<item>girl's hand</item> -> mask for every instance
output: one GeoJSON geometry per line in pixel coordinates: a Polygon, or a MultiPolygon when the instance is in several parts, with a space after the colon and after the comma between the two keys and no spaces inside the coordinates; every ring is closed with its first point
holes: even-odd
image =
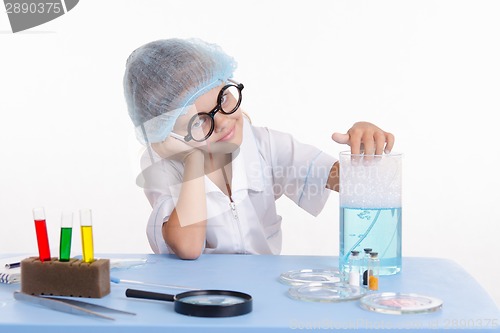
{"type": "Polygon", "coordinates": [[[204,155],[198,148],[192,146],[181,140],[175,138],[170,135],[165,141],[151,144],[152,147],[159,156],[166,159],[176,160],[184,162],[188,156],[194,153],[204,155]]]}
{"type": "Polygon", "coordinates": [[[336,132],[332,134],[332,139],[339,144],[346,144],[350,146],[352,154],[358,154],[363,153],[369,155],[375,154],[380,155],[385,152],[387,155],[392,150],[395,140],[393,134],[384,131],[375,125],[368,122],[357,122],[348,130],[346,134],[338,133],[336,132]]]}

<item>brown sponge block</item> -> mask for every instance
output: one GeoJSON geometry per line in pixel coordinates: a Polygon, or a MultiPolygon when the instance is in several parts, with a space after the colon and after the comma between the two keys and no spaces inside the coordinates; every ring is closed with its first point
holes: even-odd
{"type": "Polygon", "coordinates": [[[30,257],[21,261],[21,290],[25,293],[35,295],[49,295],[79,297],[100,298],[110,293],[110,263],[108,259],[102,259],[96,260],[90,263],[86,263],[76,259],[71,259],[67,262],[58,261],[56,257],[48,261],[41,262],[38,257],[30,257]]]}

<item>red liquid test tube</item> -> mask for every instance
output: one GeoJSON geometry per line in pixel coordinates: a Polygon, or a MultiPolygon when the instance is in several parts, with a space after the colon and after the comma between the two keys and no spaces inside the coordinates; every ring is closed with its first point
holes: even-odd
{"type": "Polygon", "coordinates": [[[36,234],[39,253],[39,257],[40,261],[50,261],[51,259],[49,243],[45,217],[44,208],[33,208],[33,218],[34,218],[36,234]]]}

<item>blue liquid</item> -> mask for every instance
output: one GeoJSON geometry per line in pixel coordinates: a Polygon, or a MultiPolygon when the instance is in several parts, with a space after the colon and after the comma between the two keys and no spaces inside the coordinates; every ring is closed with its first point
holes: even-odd
{"type": "Polygon", "coordinates": [[[401,239],[402,211],[401,207],[397,208],[386,208],[370,209],[341,207],[340,212],[340,236],[339,267],[342,272],[348,270],[348,259],[351,251],[356,250],[363,256],[363,248],[372,248],[372,251],[377,252],[380,259],[380,275],[390,275],[398,273],[401,269],[402,260],[401,257],[401,239]]]}

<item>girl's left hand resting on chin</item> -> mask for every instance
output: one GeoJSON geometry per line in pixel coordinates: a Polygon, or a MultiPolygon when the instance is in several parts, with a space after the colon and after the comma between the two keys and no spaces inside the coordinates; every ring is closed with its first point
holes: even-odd
{"type": "Polygon", "coordinates": [[[358,154],[363,153],[369,155],[375,154],[380,155],[384,153],[389,154],[393,147],[395,139],[393,134],[384,131],[370,122],[357,122],[344,134],[336,132],[332,134],[332,139],[339,144],[346,144],[350,146],[352,154],[358,154]]]}

